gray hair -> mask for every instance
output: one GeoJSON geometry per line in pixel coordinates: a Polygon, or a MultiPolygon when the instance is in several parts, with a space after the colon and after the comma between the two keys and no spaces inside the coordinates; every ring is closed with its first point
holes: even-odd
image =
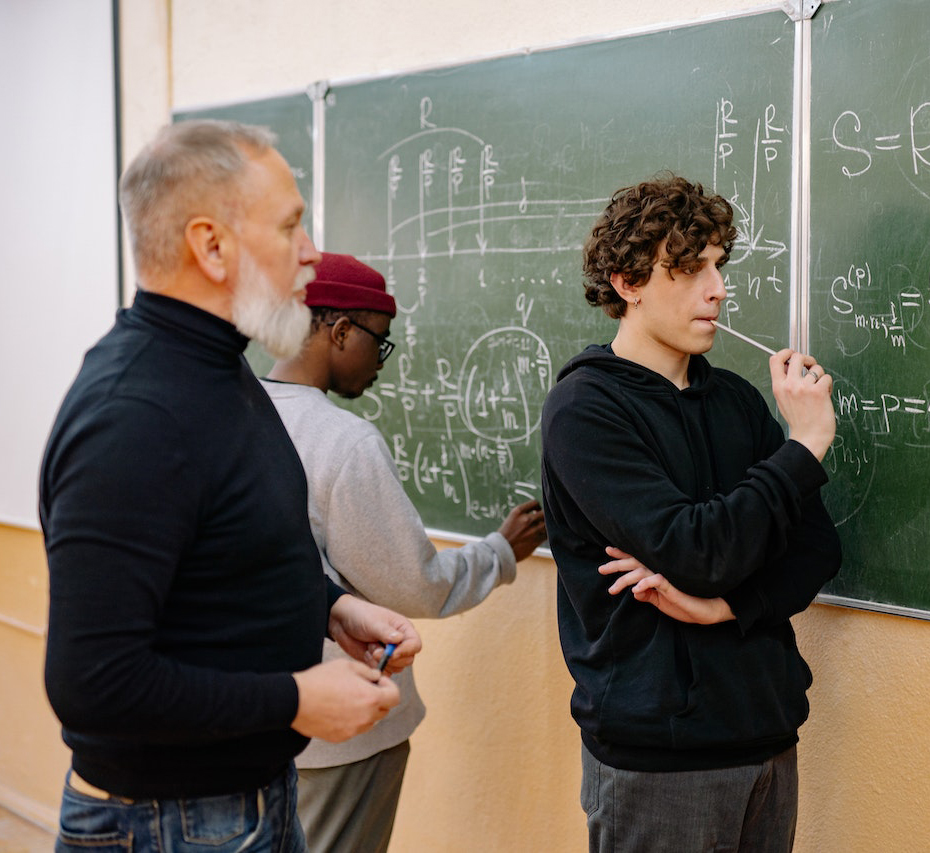
{"type": "Polygon", "coordinates": [[[235,222],[243,173],[251,156],[263,154],[277,143],[276,135],[266,128],[219,120],[191,120],[166,126],[134,159],[122,176],[119,186],[120,203],[129,231],[137,272],[171,273],[181,261],[185,227],[192,218],[199,215],[215,217],[224,222],[235,222]]]}

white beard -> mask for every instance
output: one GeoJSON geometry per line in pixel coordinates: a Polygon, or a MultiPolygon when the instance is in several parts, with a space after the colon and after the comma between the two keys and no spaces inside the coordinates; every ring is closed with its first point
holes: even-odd
{"type": "MultiPolygon", "coordinates": [[[[260,343],[274,359],[290,359],[297,355],[310,331],[311,313],[301,298],[289,296],[282,300],[275,291],[268,276],[260,270],[251,253],[241,250],[239,282],[232,300],[232,317],[234,325],[244,335],[260,343]]],[[[307,284],[314,280],[315,273],[312,267],[302,267],[295,280],[293,292],[302,294],[307,284]]]]}

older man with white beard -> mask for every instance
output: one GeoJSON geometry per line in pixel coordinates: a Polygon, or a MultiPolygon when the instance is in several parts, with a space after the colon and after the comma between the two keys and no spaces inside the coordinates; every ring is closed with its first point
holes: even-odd
{"type": "Polygon", "coordinates": [[[294,356],[307,334],[310,316],[301,299],[319,255],[300,223],[305,204],[268,131],[228,122],[185,122],[166,128],[132,163],[121,180],[120,194],[132,241],[140,288],[131,307],[119,312],[114,327],[88,354],[52,428],[41,470],[40,508],[51,576],[46,688],[74,757],[63,794],[58,850],[161,849],[200,842],[216,850],[306,850],[294,812],[294,757],[312,736],[338,742],[371,727],[398,702],[398,691],[387,675],[409,665],[421,642],[406,618],[350,596],[324,577],[306,514],[307,494],[303,469],[276,411],[241,355],[250,336],[278,357],[294,356]],[[322,640],[328,632],[354,659],[320,664],[322,640]],[[376,666],[387,643],[397,646],[383,675],[376,666]]]}

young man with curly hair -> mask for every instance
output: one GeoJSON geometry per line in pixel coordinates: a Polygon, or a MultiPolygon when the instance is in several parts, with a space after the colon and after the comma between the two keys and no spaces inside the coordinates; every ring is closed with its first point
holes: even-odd
{"type": "Polygon", "coordinates": [[[549,539],[558,569],[558,615],[563,654],[576,683],[571,710],[582,734],[583,792],[591,851],[791,850],[797,814],[797,731],[808,715],[809,669],[798,651],[789,617],[805,609],[840,565],[839,539],[819,495],[827,477],[821,463],[836,433],[830,378],[811,356],[784,349],[769,359],[773,394],[790,433],[787,441],[760,393],[741,377],[707,363],[725,290],[721,273],[736,235],[728,202],[679,177],[665,175],[615,193],[585,246],[586,299],[620,322],[611,343],[590,346],[564,366],[545,404],[542,425],[544,502],[549,539]]]}

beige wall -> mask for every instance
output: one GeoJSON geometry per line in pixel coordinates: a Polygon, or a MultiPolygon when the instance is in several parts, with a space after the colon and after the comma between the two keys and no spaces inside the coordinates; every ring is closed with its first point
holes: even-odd
{"type": "MultiPolygon", "coordinates": [[[[484,605],[468,613],[441,621],[419,621],[425,647],[417,664],[417,677],[429,714],[413,738],[413,749],[399,809],[392,853],[428,851],[505,853],[585,850],[585,821],[577,802],[580,777],[577,731],[567,712],[571,685],[560,656],[554,617],[554,567],[549,560],[533,558],[522,565],[516,584],[497,591],[484,605]]],[[[797,850],[801,853],[853,853],[925,851],[930,843],[930,796],[927,778],[930,726],[930,626],[922,621],[817,605],[795,620],[802,650],[814,671],[811,719],[801,731],[801,795],[797,850]]],[[[0,525],[0,657],[4,684],[0,715],[0,804],[52,826],[68,755],[44,696],[41,677],[47,582],[40,534],[0,525]]]]}
{"type": "Polygon", "coordinates": [[[47,613],[47,572],[41,535],[35,531],[0,525],[0,672],[2,679],[0,697],[0,804],[38,823],[50,826],[57,825],[57,811],[62,781],[69,762],[69,752],[61,741],[58,724],[46,700],[43,685],[43,669],[47,613]]]}
{"type": "MultiPolygon", "coordinates": [[[[426,0],[265,0],[131,0],[122,3],[123,107],[124,152],[128,158],[175,107],[189,107],[291,91],[313,81],[401,70],[665,23],[757,7],[741,0],[574,0],[461,0],[455,5],[426,0]]],[[[524,563],[516,583],[497,592],[478,609],[451,619],[419,623],[426,644],[416,669],[429,714],[415,736],[392,846],[393,853],[428,851],[570,851],[586,849],[584,819],[578,805],[579,767],[577,731],[567,712],[571,685],[560,656],[554,616],[554,565],[543,558],[524,563]]],[[[817,605],[795,620],[801,647],[815,674],[811,720],[802,731],[800,752],[802,787],[797,850],[806,853],[930,849],[930,796],[925,778],[930,746],[930,623],[817,605]]],[[[41,669],[46,581],[40,536],[35,532],[0,527],[0,659],[5,681],[0,712],[0,801],[42,820],[54,813],[67,757],[41,690],[41,669]]]]}
{"type": "Polygon", "coordinates": [[[797,850],[806,853],[885,851],[923,853],[930,849],[930,782],[927,763],[930,758],[930,624],[924,621],[828,606],[815,606],[794,620],[801,650],[813,670],[815,682],[810,694],[812,717],[802,729],[799,756],[801,780],[799,828],[797,850]]]}

